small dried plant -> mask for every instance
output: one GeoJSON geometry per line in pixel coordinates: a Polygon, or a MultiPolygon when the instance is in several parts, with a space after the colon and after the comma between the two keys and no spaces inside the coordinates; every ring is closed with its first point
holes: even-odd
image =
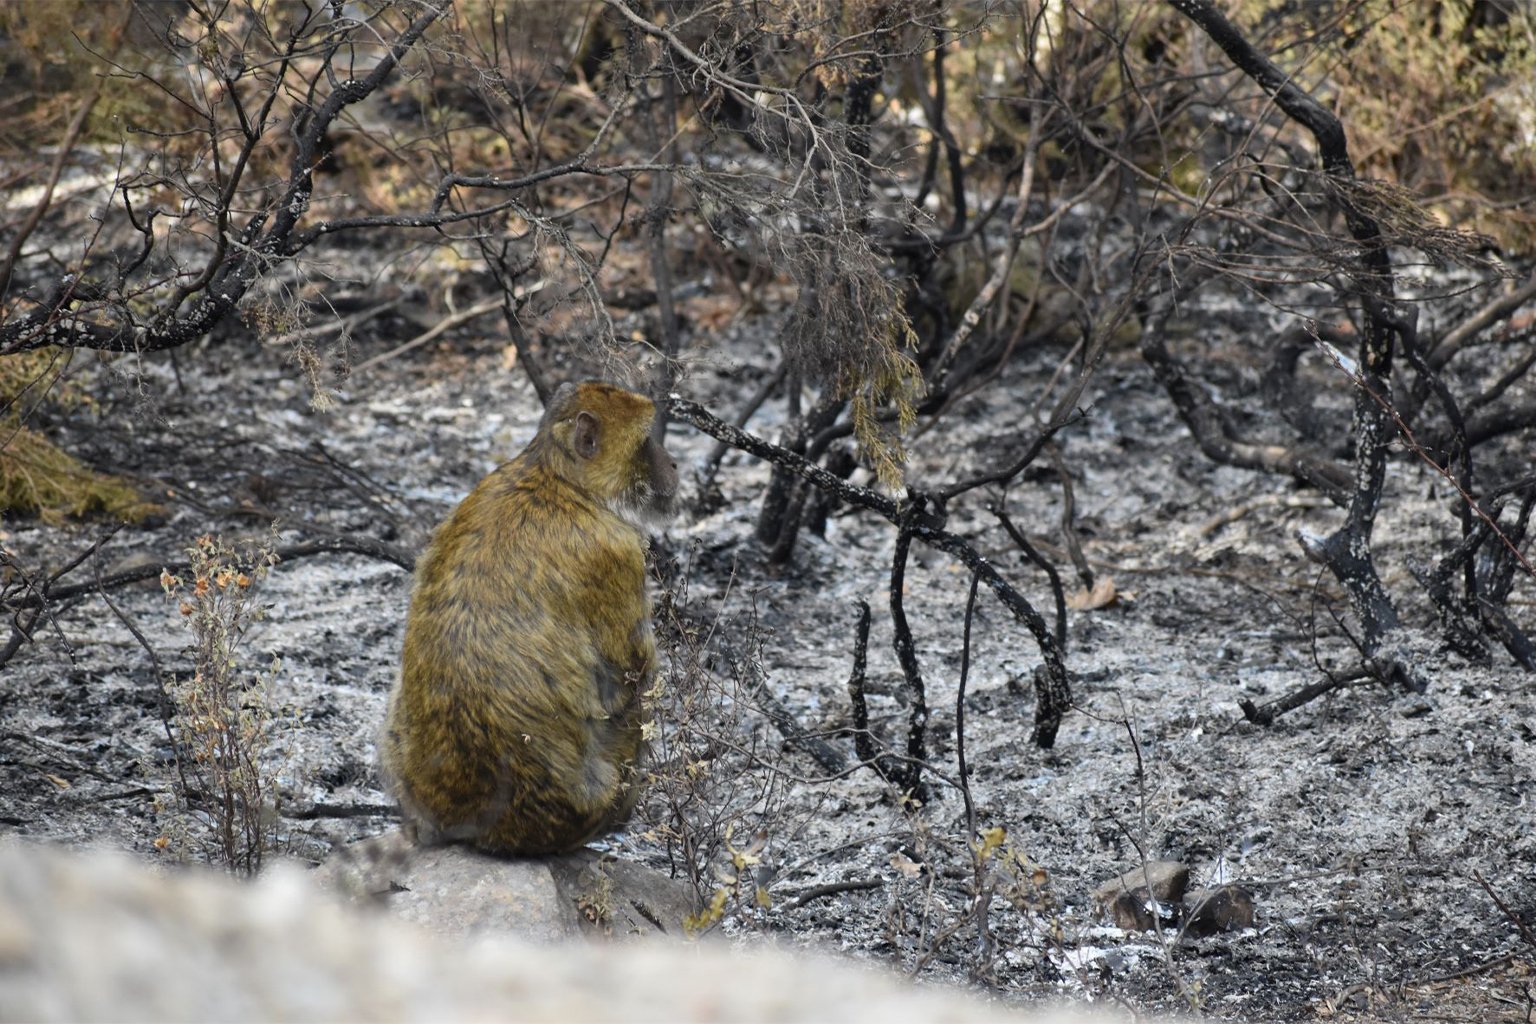
{"type": "Polygon", "coordinates": [[[754,650],[758,631],[754,616],[743,622],[702,621],[685,609],[686,577],[663,593],[656,615],[660,644],[668,653],[668,669],[660,674],[648,698],[654,715],[647,793],[635,828],[639,838],[659,845],[671,869],[689,882],[704,909],[686,922],[689,932],[703,932],[727,918],[746,924],[771,903],[767,887],[772,875],[768,846],[785,828],[785,775],[775,767],[775,744],[768,739],[768,722],[751,700],[752,681],[738,660],[718,652],[724,634],[746,635],[754,650]]]}
{"type": "Polygon", "coordinates": [[[200,845],[205,856],[236,874],[256,874],[273,837],[277,819],[277,769],[264,761],[275,734],[275,717],[269,689],[281,666],[275,657],[265,671],[255,672],[243,667],[241,649],[250,627],[262,617],[263,609],[254,601],[258,586],[277,559],[268,544],[239,554],[214,537],[202,536],[188,549],[190,581],[164,571],[160,581],[168,597],[175,599],[192,635],[193,674],[170,683],[172,741],[177,773],[173,786],[181,820],[155,843],[163,850],[196,834],[192,821],[207,826],[200,845]]]}
{"type": "Polygon", "coordinates": [[[733,826],[729,824],[722,842],[727,858],[713,867],[714,889],[700,910],[683,919],[684,928],[690,934],[699,934],[718,924],[734,909],[738,920],[749,920],[759,911],[769,909],[772,901],[765,883],[767,879],[763,866],[761,853],[767,844],[768,834],[761,830],[748,845],[738,847],[733,840],[733,826]]]}

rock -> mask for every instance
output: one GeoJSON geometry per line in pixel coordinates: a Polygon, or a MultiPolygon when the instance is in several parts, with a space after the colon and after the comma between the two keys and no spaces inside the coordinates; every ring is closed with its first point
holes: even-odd
{"type": "Polygon", "coordinates": [[[561,898],[576,909],[583,928],[607,937],[622,938],[659,934],[683,937],[683,919],[699,910],[699,905],[690,887],[642,865],[584,850],[568,855],[549,859],[547,863],[561,898]]]}
{"type": "Polygon", "coordinates": [[[561,896],[546,861],[496,859],[459,846],[442,846],[414,850],[401,867],[389,872],[390,887],[379,902],[393,914],[445,937],[464,938],[488,933],[517,935],[533,941],[557,940],[581,934],[580,916],[574,904],[561,896]]]}
{"type": "Polygon", "coordinates": [[[1191,935],[1204,936],[1254,927],[1256,904],[1253,894],[1241,885],[1229,884],[1212,889],[1197,889],[1186,894],[1183,900],[1184,929],[1191,935]]]}
{"type": "Polygon", "coordinates": [[[655,934],[682,936],[682,919],[698,908],[689,887],[644,866],[607,857],[590,850],[537,859],[496,858],[461,846],[414,847],[397,831],[344,848],[320,872],[322,887],[355,897],[366,895],[396,916],[448,938],[465,938],[488,934],[514,935],[542,943],[586,934],[619,937],[655,934]]]}
{"type": "Polygon", "coordinates": [[[1157,926],[1170,927],[1176,923],[1175,907],[1184,896],[1188,884],[1189,868],[1178,861],[1152,861],[1130,870],[1100,886],[1095,893],[1095,900],[1115,926],[1132,931],[1149,930],[1157,926]]]}
{"type": "Polygon", "coordinates": [[[1175,924],[1175,915],[1171,904],[1155,901],[1150,898],[1145,886],[1126,892],[1121,892],[1101,905],[1110,922],[1116,927],[1129,931],[1148,931],[1158,927],[1169,928],[1175,924]]]}
{"type": "Polygon", "coordinates": [[[1130,870],[1100,886],[1096,893],[1099,898],[1103,899],[1115,894],[1129,892],[1139,888],[1149,888],[1153,898],[1163,902],[1177,902],[1182,899],[1187,888],[1190,870],[1186,865],[1176,861],[1159,860],[1145,863],[1130,870]]]}
{"type": "MultiPolygon", "coordinates": [[[[1062,1023],[1089,1019],[1058,1010],[1033,1018],[957,989],[918,988],[882,970],[767,951],[744,956],[712,944],[537,942],[495,935],[472,943],[448,940],[376,911],[342,904],[318,890],[311,874],[281,863],[249,885],[196,869],[162,875],[119,855],[81,855],[0,840],[0,1019],[34,1021],[394,1021],[537,1020],[560,1021],[837,1021],[841,1024],[888,1022],[1062,1023]]],[[[451,855],[434,861],[468,871],[469,857],[451,855]]],[[[507,862],[533,876],[533,862],[507,862]]]]}
{"type": "Polygon", "coordinates": [[[1189,934],[1202,936],[1254,927],[1256,901],[1249,890],[1233,884],[1187,892],[1190,869],[1182,863],[1171,861],[1154,861],[1126,872],[1100,886],[1095,893],[1095,900],[1115,926],[1132,931],[1146,931],[1156,927],[1181,929],[1189,934]]]}

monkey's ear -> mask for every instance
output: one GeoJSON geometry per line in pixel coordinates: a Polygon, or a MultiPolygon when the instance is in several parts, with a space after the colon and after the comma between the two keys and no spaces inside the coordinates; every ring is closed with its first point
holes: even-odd
{"type": "Polygon", "coordinates": [[[596,416],[589,411],[583,410],[577,414],[572,424],[571,442],[573,450],[581,459],[588,460],[596,456],[599,450],[600,432],[600,424],[596,416]]]}

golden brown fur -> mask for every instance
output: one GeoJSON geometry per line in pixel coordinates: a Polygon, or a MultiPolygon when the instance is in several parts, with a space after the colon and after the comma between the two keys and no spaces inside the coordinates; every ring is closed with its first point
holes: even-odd
{"type": "Polygon", "coordinates": [[[638,797],[633,768],[642,751],[643,695],[655,672],[655,651],[645,584],[645,521],[669,512],[676,485],[676,465],[651,436],[655,408],[648,399],[604,383],[563,386],[552,399],[536,437],[521,454],[485,478],[440,527],[418,565],[405,639],[401,676],[391,696],[380,746],[382,765],[407,822],[422,841],[461,841],[498,853],[537,854],[570,850],[623,823],[638,797]]]}

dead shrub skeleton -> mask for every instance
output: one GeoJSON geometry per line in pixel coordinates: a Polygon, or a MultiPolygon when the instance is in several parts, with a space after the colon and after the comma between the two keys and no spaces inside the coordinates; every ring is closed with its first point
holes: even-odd
{"type": "MultiPolygon", "coordinates": [[[[509,7],[384,2],[362,19],[343,5],[293,8],[285,21],[258,4],[233,5],[227,18],[160,26],[158,64],[117,45],[93,54],[111,73],[59,136],[78,142],[92,106],[113,102],[118,77],[155,90],[190,121],[134,124],[84,254],[61,257],[24,244],[65,220],[56,162],[0,264],[0,357],[48,347],[146,355],[221,336],[238,315],[293,342],[319,398],[327,368],[345,374],[349,330],[393,314],[399,294],[338,320],[340,342],[325,359],[310,348],[305,321],[333,301],[301,299],[325,248],[351,239],[416,238],[474,262],[493,287],[481,311],[499,307],[520,367],[541,397],[578,368],[649,380],[670,414],[718,440],[698,479],[707,504],[728,446],[772,465],[754,532],[768,560],[782,563],[839,508],[874,512],[896,531],[887,594],[907,707],[901,739],[877,743],[863,686],[869,610],[859,607],[849,689],[853,754],[900,792],[922,794],[926,776],[950,779],[976,833],[959,707],[952,778],[930,763],[929,697],[902,602],[912,541],[946,553],[1005,605],[1039,650],[1033,742],[1049,748],[1071,703],[1064,585],[1039,534],[1018,527],[1007,494],[1034,473],[1061,486],[1061,538],[1086,589],[1096,577],[1077,540],[1066,433],[1093,416],[1086,397],[1110,349],[1130,338],[1210,460],[1294,480],[1319,491],[1343,511],[1337,530],[1298,542],[1343,588],[1359,665],[1244,713],[1259,724],[1361,678],[1420,691],[1430,682],[1412,637],[1435,615],[1444,644],[1475,660],[1503,651],[1536,670],[1536,645],[1509,605],[1527,579],[1536,478],[1509,453],[1536,428],[1531,327],[1516,316],[1536,295],[1532,281],[1493,294],[1504,271],[1482,237],[1440,227],[1409,192],[1360,175],[1336,115],[1208,0],[1124,5],[1021,3],[1016,9],[893,3],[848,4],[845,18],[813,20],[796,0],[753,6],[603,0],[575,28],[530,22],[549,54],[532,54],[509,7]],[[673,267],[686,250],[746,309],[789,295],[774,357],[728,417],[683,397],[706,343],[681,312],[689,287],[673,267]],[[1020,346],[1050,341],[1067,351],[1019,432],[952,479],[911,487],[900,477],[905,444],[1004,390],[1007,363],[1020,346]],[[1418,619],[1385,584],[1373,535],[1399,445],[1452,486],[1459,540],[1423,571],[1418,619]],[[1243,361],[1180,334],[1208,286],[1255,296],[1295,330],[1256,340],[1264,381],[1239,402],[1217,397],[1243,361]],[[1416,258],[1477,274],[1477,297],[1398,294],[1416,258]],[[1047,576],[1056,614],[1049,623],[996,566],[998,551],[1018,552],[1047,576]],[[394,209],[350,204],[333,167],[348,160],[364,185],[398,193],[394,209]],[[641,239],[649,288],[618,295],[622,241],[641,239]],[[632,347],[617,335],[612,310],[655,308],[651,337],[632,347]],[[1333,389],[1352,408],[1346,452],[1315,405],[1333,389]],[[1004,67],[991,87],[957,96],[956,62],[1004,67]],[[955,508],[980,499],[997,534],[950,528],[955,508]],[[1237,70],[1192,71],[1189,54],[1210,41],[1237,70]],[[784,413],[776,442],[744,429],[776,401],[784,413]],[[201,84],[183,88],[166,69],[191,60],[201,84]],[[1314,353],[1325,361],[1322,384],[1305,376],[1314,353]],[[1199,181],[1180,180],[1186,157],[1205,170],[1199,181]],[[885,489],[851,482],[862,465],[885,489]]],[[[14,657],[58,608],[145,576],[140,569],[67,584],[86,557],[53,573],[15,562],[0,591],[12,628],[0,665],[14,657]]],[[[848,769],[843,752],[796,722],[742,655],[735,659],[778,730],[831,774],[848,769]]],[[[411,553],[384,541],[316,537],[276,552],[283,559],[348,549],[410,565],[411,553]]],[[[1311,46],[1345,36],[1364,0],[1315,15],[1311,46]]],[[[722,849],[718,842],[686,855],[695,872],[722,849]]],[[[962,663],[968,670],[974,600],[967,602],[962,663]]],[[[977,927],[984,935],[986,888],[977,876],[977,927]]]]}

